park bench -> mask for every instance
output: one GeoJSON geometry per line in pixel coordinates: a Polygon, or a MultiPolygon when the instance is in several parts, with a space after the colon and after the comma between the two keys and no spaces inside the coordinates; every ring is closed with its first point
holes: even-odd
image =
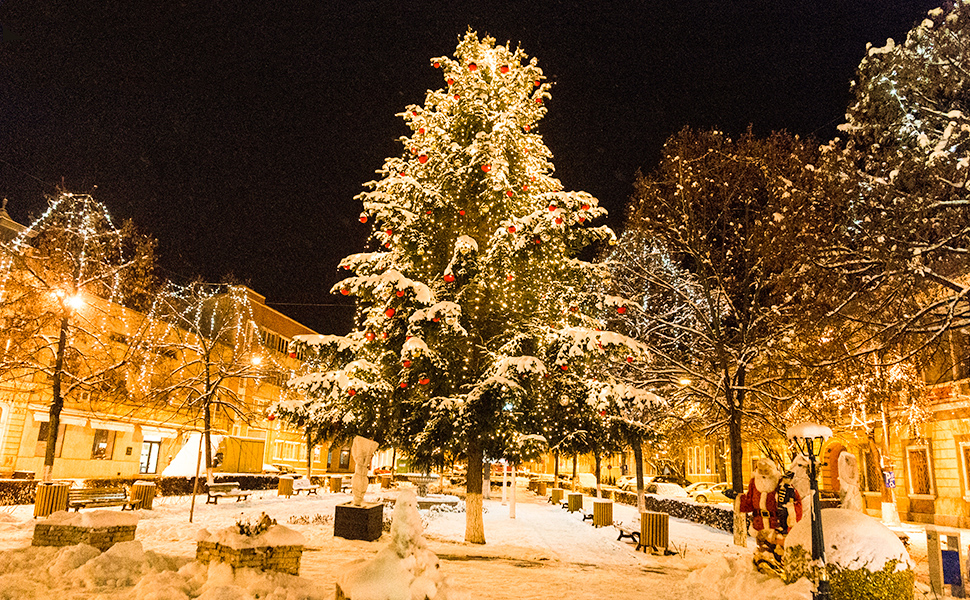
{"type": "Polygon", "coordinates": [[[628,538],[636,544],[635,550],[637,551],[641,548],[640,541],[640,530],[625,525],[621,522],[614,522],[614,526],[619,532],[618,541],[628,538]]]}
{"type": "Polygon", "coordinates": [[[74,508],[77,513],[83,508],[114,506],[122,506],[122,510],[128,509],[133,510],[141,504],[141,499],[131,500],[126,490],[122,487],[106,487],[104,488],[78,488],[68,490],[68,509],[74,508]]]}
{"type": "Polygon", "coordinates": [[[586,520],[592,521],[594,517],[594,513],[592,512],[587,512],[584,508],[580,508],[579,511],[581,513],[582,517],[582,521],[588,521],[586,520]]]}
{"type": "Polygon", "coordinates": [[[250,494],[249,491],[241,490],[238,482],[221,482],[208,484],[207,499],[206,503],[217,504],[220,497],[235,497],[237,502],[247,499],[250,494]]]}
{"type": "Polygon", "coordinates": [[[312,494],[316,495],[320,486],[315,484],[311,484],[309,480],[304,478],[295,479],[293,486],[293,492],[297,495],[304,491],[309,495],[312,494]]]}

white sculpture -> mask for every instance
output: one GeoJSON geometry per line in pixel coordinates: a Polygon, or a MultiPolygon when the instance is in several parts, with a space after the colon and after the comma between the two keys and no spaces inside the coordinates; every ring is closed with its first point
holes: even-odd
{"type": "Polygon", "coordinates": [[[353,505],[360,506],[363,504],[363,500],[368,484],[368,476],[367,476],[372,458],[378,447],[378,442],[359,436],[355,436],[351,448],[351,454],[355,462],[355,471],[352,480],[353,505]]]}
{"type": "Polygon", "coordinates": [[[840,487],[840,495],[842,499],[840,507],[845,509],[864,512],[864,505],[859,486],[859,479],[858,462],[856,456],[846,450],[840,453],[838,460],[838,467],[840,487]]]}

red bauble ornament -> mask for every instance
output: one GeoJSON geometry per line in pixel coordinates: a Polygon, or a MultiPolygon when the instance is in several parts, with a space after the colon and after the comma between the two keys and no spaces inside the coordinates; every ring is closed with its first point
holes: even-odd
{"type": "Polygon", "coordinates": [[[589,210],[590,206],[589,204],[582,204],[581,206],[581,210],[589,210]]]}
{"type": "Polygon", "coordinates": [[[434,68],[440,68],[440,63],[438,62],[434,62],[433,64],[434,68]]]}
{"type": "Polygon", "coordinates": [[[396,292],[396,296],[399,297],[399,298],[404,296],[405,292],[403,290],[399,290],[396,292]]]}
{"type": "Polygon", "coordinates": [[[534,82],[534,86],[537,87],[539,87],[541,85],[539,80],[535,80],[534,82]]]}
{"type": "Polygon", "coordinates": [[[412,115],[414,116],[418,116],[418,112],[416,111],[412,111],[412,115]]]}
{"type": "Polygon", "coordinates": [[[579,220],[580,223],[584,223],[585,222],[585,218],[581,216],[578,220],[579,220]]]}
{"type": "Polygon", "coordinates": [[[513,192],[510,190],[506,192],[506,194],[508,197],[512,197],[513,196],[513,192]]]}
{"type": "Polygon", "coordinates": [[[429,378],[421,378],[423,379],[419,379],[418,383],[421,385],[426,385],[431,382],[429,378]]]}
{"type": "Polygon", "coordinates": [[[628,356],[627,358],[626,356],[626,362],[631,363],[635,360],[633,358],[632,356],[628,356]]]}
{"type": "Polygon", "coordinates": [[[489,173],[488,172],[490,171],[491,167],[491,165],[489,164],[483,164],[481,168],[483,172],[489,173]]]}
{"type": "Polygon", "coordinates": [[[376,338],[375,334],[371,331],[369,331],[365,333],[365,337],[368,341],[372,341],[376,338]]]}
{"type": "Polygon", "coordinates": [[[451,86],[452,84],[453,86],[454,80],[451,78],[449,78],[447,81],[447,85],[451,86]]]}
{"type": "Polygon", "coordinates": [[[424,134],[425,132],[425,128],[421,127],[423,128],[419,128],[418,131],[419,134],[424,134]]]}
{"type": "Polygon", "coordinates": [[[522,191],[527,191],[529,190],[529,186],[526,184],[524,184],[522,189],[524,190],[522,191]]]}
{"type": "Polygon", "coordinates": [[[606,411],[604,410],[599,412],[600,416],[604,416],[606,415],[606,411]]]}
{"type": "Polygon", "coordinates": [[[450,274],[445,274],[443,278],[445,282],[453,282],[455,279],[454,275],[449,273],[450,274]]]}
{"type": "Polygon", "coordinates": [[[359,221],[362,223],[366,223],[368,219],[367,215],[363,214],[361,214],[359,218],[359,221]]]}
{"type": "Polygon", "coordinates": [[[382,332],[382,337],[383,339],[387,339],[388,338],[388,334],[385,330],[385,332],[382,332]]]}
{"type": "Polygon", "coordinates": [[[628,309],[624,306],[621,306],[617,307],[617,312],[620,314],[625,314],[627,310],[628,309]]]}
{"type": "Polygon", "coordinates": [[[438,317],[434,317],[433,316],[432,321],[436,323],[440,321],[440,318],[438,317]]]}
{"type": "Polygon", "coordinates": [[[408,387],[408,383],[406,382],[401,382],[399,387],[403,389],[408,387]]]}
{"type": "Polygon", "coordinates": [[[558,224],[562,224],[562,220],[563,221],[561,217],[557,217],[555,220],[555,222],[558,226],[558,224]]]}
{"type": "Polygon", "coordinates": [[[290,358],[297,358],[297,353],[293,352],[290,352],[289,355],[290,358]]]}
{"type": "Polygon", "coordinates": [[[271,421],[275,420],[276,416],[277,415],[271,414],[270,413],[267,417],[268,422],[269,421],[271,421]]]}
{"type": "Polygon", "coordinates": [[[560,366],[560,367],[562,371],[568,371],[568,365],[564,364],[560,366]]]}
{"type": "Polygon", "coordinates": [[[543,102],[542,98],[537,98],[536,97],[535,102],[541,104],[543,102]]]}
{"type": "Polygon", "coordinates": [[[460,99],[460,95],[459,94],[455,94],[454,96],[454,100],[458,100],[460,99]]]}
{"type": "Polygon", "coordinates": [[[348,288],[341,288],[340,293],[343,295],[349,295],[350,291],[348,288]]]}
{"type": "Polygon", "coordinates": [[[393,229],[387,229],[386,232],[387,235],[389,236],[393,236],[393,229]]]}
{"type": "Polygon", "coordinates": [[[413,147],[410,150],[412,154],[416,155],[418,153],[418,149],[413,147]]]}
{"type": "Polygon", "coordinates": [[[347,392],[349,396],[353,396],[356,395],[356,390],[353,388],[349,388],[347,392]]]}
{"type": "Polygon", "coordinates": [[[557,208],[557,206],[553,205],[549,205],[548,210],[551,212],[555,211],[557,208]]]}
{"type": "Polygon", "coordinates": [[[509,226],[506,230],[510,233],[515,233],[516,229],[514,226],[509,226]]]}
{"type": "Polygon", "coordinates": [[[534,243],[537,245],[541,244],[541,239],[537,237],[535,238],[534,239],[534,243]]]}
{"type": "Polygon", "coordinates": [[[433,211],[429,210],[427,210],[426,213],[427,215],[431,215],[433,211]]]}
{"type": "Polygon", "coordinates": [[[514,276],[510,274],[506,276],[508,281],[512,281],[514,278],[514,276]]]}
{"type": "Polygon", "coordinates": [[[468,66],[469,71],[476,71],[477,69],[477,64],[475,63],[470,63],[468,66]]]}
{"type": "Polygon", "coordinates": [[[394,308],[389,308],[385,310],[385,315],[389,318],[393,318],[396,312],[394,308]]]}
{"type": "Polygon", "coordinates": [[[390,242],[386,242],[384,246],[387,250],[388,249],[391,247],[391,243],[390,242]]]}
{"type": "Polygon", "coordinates": [[[509,68],[508,65],[502,65],[499,69],[501,73],[507,73],[509,72],[509,68]]]}
{"type": "Polygon", "coordinates": [[[424,164],[428,161],[428,156],[426,155],[420,155],[418,159],[419,161],[419,163],[424,164]]]}
{"type": "Polygon", "coordinates": [[[403,360],[402,363],[403,367],[408,368],[410,368],[412,363],[411,362],[410,360],[403,360]]]}
{"type": "Polygon", "coordinates": [[[530,130],[530,126],[528,125],[526,125],[523,127],[524,131],[529,132],[530,130]]]}
{"type": "Polygon", "coordinates": [[[461,209],[463,210],[459,210],[459,215],[464,216],[465,214],[465,210],[461,209]]]}
{"type": "Polygon", "coordinates": [[[578,311],[578,307],[574,306],[571,306],[569,310],[572,312],[576,312],[578,311]]]}

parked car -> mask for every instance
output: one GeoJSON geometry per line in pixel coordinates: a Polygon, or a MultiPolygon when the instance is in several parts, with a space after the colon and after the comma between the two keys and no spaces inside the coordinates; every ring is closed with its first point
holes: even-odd
{"type": "Polygon", "coordinates": [[[293,474],[297,473],[296,469],[288,465],[276,463],[272,464],[263,464],[263,472],[282,475],[293,474]]]}
{"type": "MultiPolygon", "coordinates": [[[[618,487],[622,490],[635,493],[637,490],[636,477],[626,478],[626,480],[621,483],[618,482],[618,487]]],[[[653,478],[648,476],[644,476],[643,480],[645,489],[653,480],[653,478]]]]}
{"type": "Polygon", "coordinates": [[[645,486],[645,492],[662,496],[676,498],[690,498],[690,497],[684,488],[678,484],[665,482],[651,482],[650,484],[645,486]]]}
{"type": "Polygon", "coordinates": [[[710,502],[714,503],[727,502],[733,501],[723,494],[725,490],[731,489],[731,484],[727,483],[718,483],[706,488],[697,488],[690,492],[691,497],[696,501],[701,503],[710,502]]]}

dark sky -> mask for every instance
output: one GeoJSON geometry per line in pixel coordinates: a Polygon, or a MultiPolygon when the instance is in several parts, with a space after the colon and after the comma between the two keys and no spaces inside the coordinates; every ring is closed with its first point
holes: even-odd
{"type": "Polygon", "coordinates": [[[267,296],[268,303],[324,333],[344,333],[352,312],[327,292],[338,278],[336,264],[343,255],[363,250],[368,228],[357,221],[361,205],[353,199],[387,157],[401,153],[397,138],[408,131],[395,114],[443,83],[429,58],[452,53],[467,27],[522,47],[556,84],[541,129],[565,189],[592,192],[617,217],[630,194],[637,169],[652,169],[665,139],[685,125],[737,133],[752,123],[759,134],[779,129],[831,138],[849,100],[849,83],[869,41],[882,46],[888,36],[898,40],[940,0],[590,1],[527,2],[421,1],[268,2],[209,0],[150,2],[26,2],[0,0],[0,197],[9,198],[9,214],[24,223],[44,209],[45,197],[62,178],[69,191],[92,192],[118,219],[131,219],[159,240],[162,274],[184,281],[198,275],[214,281],[231,275],[267,296]]]}

